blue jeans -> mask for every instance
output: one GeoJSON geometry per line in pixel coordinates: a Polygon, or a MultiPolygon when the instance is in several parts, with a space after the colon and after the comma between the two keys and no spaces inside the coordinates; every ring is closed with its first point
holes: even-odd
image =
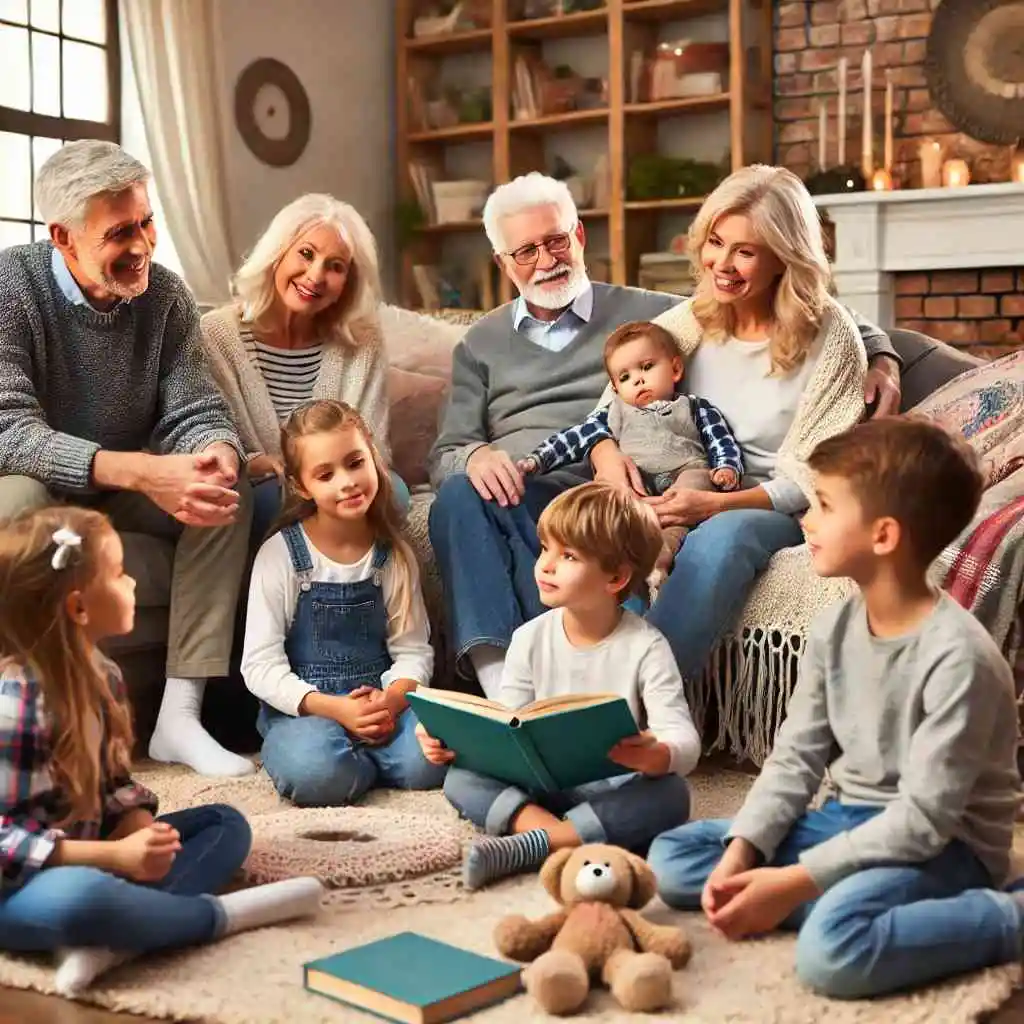
{"type": "Polygon", "coordinates": [[[225,805],[207,805],[160,816],[181,833],[182,847],[165,879],[151,885],[135,883],[93,867],[63,866],[42,869],[22,886],[0,900],[0,949],[23,952],[51,951],[64,947],[104,947],[141,953],[209,942],[221,933],[226,922],[219,902],[210,895],[226,887],[243,863],[250,849],[251,833],[247,821],[236,809],[225,805]]]}
{"type": "Polygon", "coordinates": [[[637,774],[619,776],[556,793],[529,794],[504,782],[454,766],[449,769],[444,785],[445,796],[460,814],[491,835],[509,835],[513,819],[524,806],[533,803],[570,822],[583,842],[609,843],[633,850],[644,849],[656,835],[668,828],[673,828],[688,820],[690,803],[689,790],[686,781],[675,774],[652,778],[637,774]]]}
{"type": "MultiPolygon", "coordinates": [[[[1012,895],[994,890],[987,870],[965,844],[954,839],[935,859],[917,864],[899,864],[865,868],[836,883],[821,896],[797,909],[781,926],[799,932],[795,961],[799,978],[812,989],[830,997],[852,999],[873,997],[902,989],[921,986],[955,974],[1015,960],[1021,956],[1022,916],[1012,895]]],[[[653,840],[648,857],[664,901],[673,907],[698,910],[705,881],[721,857],[731,821],[706,820],[684,825],[653,840]]],[[[819,810],[806,812],[795,824],[770,861],[771,867],[797,864],[801,852],[853,828],[877,814],[881,808],[843,805],[832,799],[819,810]]]]}
{"type": "Polygon", "coordinates": [[[264,766],[281,796],[300,806],[343,806],[356,800],[374,786],[419,790],[438,788],[444,779],[446,766],[433,765],[425,759],[414,732],[417,721],[411,709],[402,712],[392,739],[386,745],[370,746],[353,739],[342,726],[331,720],[314,716],[292,717],[264,709],[260,716],[260,730],[264,737],[262,756],[264,766]]]}
{"type": "Polygon", "coordinates": [[[525,495],[518,506],[504,507],[480,497],[467,476],[458,473],[442,483],[430,511],[429,530],[431,543],[443,582],[453,646],[459,661],[475,646],[488,645],[505,650],[515,629],[546,610],[540,600],[533,571],[540,549],[535,525],[545,506],[558,494],[585,481],[583,477],[567,471],[527,478],[525,495]]]}
{"type": "Polygon", "coordinates": [[[795,517],[768,510],[733,510],[717,514],[688,533],[676,556],[672,572],[659,591],[657,598],[646,618],[667,636],[683,678],[698,679],[721,635],[732,626],[743,607],[756,579],[764,570],[775,551],[803,543],[802,531],[795,517]]]}

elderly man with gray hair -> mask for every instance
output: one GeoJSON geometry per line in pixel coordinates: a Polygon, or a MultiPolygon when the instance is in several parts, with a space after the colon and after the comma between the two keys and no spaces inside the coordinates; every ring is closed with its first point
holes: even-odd
{"type": "Polygon", "coordinates": [[[200,347],[198,309],[182,280],[152,260],[156,234],[147,189],[148,169],[115,144],[89,140],[68,143],[44,163],[35,181],[36,201],[49,230],[49,239],[0,251],[0,520],[58,500],[105,511],[119,530],[170,537],[176,544],[171,598],[166,688],[149,752],[154,759],[184,763],[206,775],[240,775],[255,771],[252,763],[220,746],[201,726],[200,711],[207,679],[228,674],[237,602],[246,564],[251,508],[248,484],[239,474],[239,442],[225,403],[207,373],[200,347]]]}

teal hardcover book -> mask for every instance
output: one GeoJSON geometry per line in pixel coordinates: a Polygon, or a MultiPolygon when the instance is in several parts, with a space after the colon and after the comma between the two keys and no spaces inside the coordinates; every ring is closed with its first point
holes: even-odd
{"type": "Polygon", "coordinates": [[[515,994],[519,990],[521,966],[482,956],[412,932],[405,932],[307,963],[303,967],[304,985],[307,989],[402,1024],[439,1024],[467,1014],[515,994]]]}
{"type": "Polygon", "coordinates": [[[639,731],[625,698],[612,694],[582,694],[539,700],[514,711],[477,696],[427,687],[409,694],[408,700],[426,731],[456,753],[457,766],[498,779],[531,792],[555,792],[631,771],[607,759],[608,751],[622,739],[639,731]]]}

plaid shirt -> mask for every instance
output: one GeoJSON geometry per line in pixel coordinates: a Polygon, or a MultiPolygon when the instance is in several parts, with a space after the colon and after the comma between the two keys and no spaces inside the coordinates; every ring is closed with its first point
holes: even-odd
{"type": "MultiPolygon", "coordinates": [[[[55,828],[69,808],[63,793],[54,786],[49,770],[50,750],[50,723],[43,706],[42,690],[37,680],[23,667],[10,664],[0,669],[0,897],[24,885],[45,865],[59,839],[95,840],[109,837],[127,811],[141,808],[156,813],[157,800],[153,793],[132,781],[129,776],[101,780],[100,817],[55,828]]],[[[107,672],[111,689],[117,699],[123,699],[124,687],[120,671],[105,657],[102,663],[107,672]]]]}
{"type": "MultiPolygon", "coordinates": [[[[531,453],[544,473],[581,462],[598,442],[612,438],[608,425],[608,411],[604,409],[593,413],[580,424],[555,433],[544,441],[531,453]]],[[[706,452],[710,469],[732,468],[740,478],[743,474],[743,462],[740,448],[722,413],[704,398],[688,396],[692,414],[706,452]]]]}

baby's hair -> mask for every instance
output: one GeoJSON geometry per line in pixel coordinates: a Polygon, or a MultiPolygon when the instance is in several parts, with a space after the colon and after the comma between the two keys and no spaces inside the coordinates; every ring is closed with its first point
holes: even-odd
{"type": "Polygon", "coordinates": [[[584,558],[593,560],[607,573],[615,573],[624,566],[630,570],[630,579],[619,595],[623,601],[641,585],[651,573],[663,544],[662,534],[656,518],[651,511],[622,489],[598,482],[589,482],[570,489],[557,496],[542,512],[537,529],[542,544],[553,541],[576,552],[584,558]]]}
{"type": "Polygon", "coordinates": [[[676,340],[668,330],[660,325],[650,321],[631,321],[623,324],[610,334],[604,346],[603,359],[606,371],[610,376],[609,362],[612,355],[621,347],[633,341],[641,339],[650,340],[667,358],[681,358],[681,354],[676,340]]]}
{"type": "Polygon", "coordinates": [[[984,487],[975,453],[960,436],[955,437],[929,420],[915,416],[900,416],[869,420],[820,443],[807,461],[813,472],[846,480],[868,519],[890,516],[900,524],[921,567],[925,568],[969,525],[978,507],[984,487]]]}
{"type": "Polygon", "coordinates": [[[358,431],[369,449],[378,477],[378,491],[366,514],[377,540],[389,543],[396,567],[395,618],[400,632],[407,628],[413,602],[413,582],[415,578],[415,556],[403,533],[403,518],[397,505],[390,473],[363,417],[350,405],[336,400],[314,400],[302,404],[295,409],[282,427],[281,444],[287,492],[284,508],[272,532],[308,518],[317,512],[315,502],[302,497],[296,488],[301,485],[302,455],[303,440],[311,435],[352,428],[358,431]]]}
{"type": "Polygon", "coordinates": [[[130,709],[111,690],[108,676],[81,626],[71,619],[66,605],[69,595],[88,586],[97,575],[99,544],[113,529],[107,517],[96,511],[73,507],[51,507],[21,515],[0,528],[0,665],[31,672],[38,684],[49,721],[50,762],[48,767],[54,783],[66,796],[70,807],[63,823],[97,818],[103,809],[98,804],[102,777],[115,778],[129,771],[133,739],[130,709]],[[65,529],[82,540],[63,547],[61,557],[54,559],[59,547],[53,534],[65,529]],[[101,752],[94,740],[97,723],[103,724],[106,746],[101,752]]]}

